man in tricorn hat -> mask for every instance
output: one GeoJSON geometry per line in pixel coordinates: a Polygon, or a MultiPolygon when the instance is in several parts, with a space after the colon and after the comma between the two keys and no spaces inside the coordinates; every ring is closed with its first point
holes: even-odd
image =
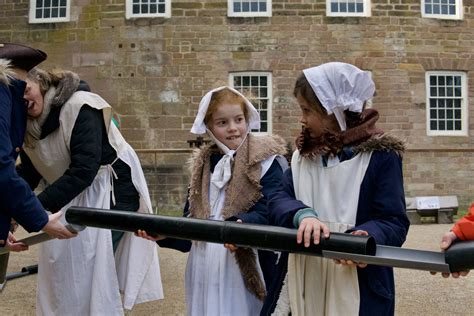
{"type": "Polygon", "coordinates": [[[22,145],[26,126],[27,104],[23,98],[26,85],[25,79],[28,71],[46,59],[47,55],[43,51],[19,44],[7,43],[0,43],[0,202],[0,247],[7,246],[11,250],[18,251],[26,249],[25,245],[18,243],[9,231],[12,218],[30,232],[42,230],[54,238],[69,238],[75,236],[59,222],[60,213],[48,215],[28,185],[17,173],[15,167],[15,162],[22,145]]]}

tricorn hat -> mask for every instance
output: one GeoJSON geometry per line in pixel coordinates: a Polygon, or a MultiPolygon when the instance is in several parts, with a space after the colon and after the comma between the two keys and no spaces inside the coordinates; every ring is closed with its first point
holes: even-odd
{"type": "Polygon", "coordinates": [[[47,59],[47,54],[41,50],[32,48],[21,44],[7,43],[0,43],[0,58],[7,59],[11,61],[12,66],[28,71],[30,70],[42,62],[47,59]]]}

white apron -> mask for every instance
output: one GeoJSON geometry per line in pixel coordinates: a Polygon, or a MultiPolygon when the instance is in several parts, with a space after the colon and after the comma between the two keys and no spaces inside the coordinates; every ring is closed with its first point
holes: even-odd
{"type": "MultiPolygon", "coordinates": [[[[338,163],[328,167],[324,167],[316,161],[303,158],[299,155],[299,151],[295,151],[292,158],[292,168],[293,180],[296,198],[317,211],[320,220],[328,226],[331,232],[343,232],[355,226],[360,188],[371,157],[371,153],[362,153],[349,160],[338,163]]],[[[357,272],[356,268],[338,265],[331,260],[317,257],[294,254],[290,254],[288,266],[288,291],[292,315],[322,315],[327,316],[350,315],[358,315],[360,300],[357,272]]]]}
{"type": "MultiPolygon", "coordinates": [[[[263,304],[256,296],[247,290],[239,267],[233,254],[221,244],[193,241],[187,264],[185,278],[186,295],[187,315],[198,316],[228,316],[232,315],[241,316],[259,315],[263,304]]],[[[225,198],[225,186],[217,192],[218,188],[210,184],[209,194],[210,198],[211,212],[209,219],[223,221],[222,210],[225,198]]],[[[261,178],[267,172],[276,156],[272,156],[266,160],[262,162],[262,169],[261,178]]],[[[264,284],[263,274],[258,263],[257,266],[261,279],[264,284]]],[[[258,252],[254,250],[256,257],[258,262],[258,252]]]]}
{"type": "MultiPolygon", "coordinates": [[[[38,315],[124,315],[120,293],[123,293],[123,306],[130,310],[134,304],[163,298],[163,293],[156,245],[152,242],[136,237],[131,233],[124,234],[114,257],[110,230],[92,228],[88,227],[76,237],[68,240],[53,240],[43,244],[40,251],[36,310],[38,315]]],[[[102,110],[107,128],[110,143],[117,152],[118,157],[131,167],[132,181],[140,195],[140,205],[139,212],[151,213],[151,204],[144,176],[138,158],[132,148],[127,144],[110,118],[110,107],[100,96],[86,92],[76,92],[61,109],[59,128],[45,138],[36,142],[34,148],[25,147],[25,151],[38,171],[48,183],[52,183],[65,173],[70,163],[69,145],[74,123],[83,104],[102,110]]],[[[113,180],[113,168],[109,165],[101,167],[92,184],[61,210],[65,211],[70,205],[101,208],[110,209],[110,196],[113,180]]]]}

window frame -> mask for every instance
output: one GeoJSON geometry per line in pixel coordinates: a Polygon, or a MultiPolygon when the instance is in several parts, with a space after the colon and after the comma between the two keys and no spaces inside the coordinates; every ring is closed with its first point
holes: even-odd
{"type": "Polygon", "coordinates": [[[451,20],[462,20],[463,18],[463,4],[462,0],[455,0],[456,12],[454,15],[446,14],[440,14],[426,13],[426,9],[425,4],[426,4],[426,0],[421,0],[420,2],[421,10],[421,14],[422,18],[444,19],[451,20]]]}
{"type": "MultiPolygon", "coordinates": [[[[267,100],[267,107],[266,109],[267,113],[267,117],[265,121],[263,121],[267,123],[267,131],[253,131],[254,134],[259,135],[271,135],[273,128],[273,105],[272,98],[273,100],[272,81],[272,73],[267,71],[238,71],[234,72],[229,72],[229,86],[239,91],[241,91],[234,87],[234,77],[251,76],[267,76],[267,97],[264,99],[267,100]]],[[[257,107],[257,111],[260,113],[259,109],[257,107]]],[[[251,98],[250,101],[253,103],[251,98]]]]}
{"type": "Polygon", "coordinates": [[[126,0],[125,5],[126,7],[125,12],[125,16],[128,21],[128,19],[149,18],[170,18],[171,16],[171,0],[165,0],[165,12],[163,13],[154,13],[142,14],[144,13],[137,14],[133,14],[133,0],[126,0]]]}
{"type": "MultiPolygon", "coordinates": [[[[370,109],[374,108],[373,99],[376,96],[374,95],[371,99],[367,100],[365,104],[365,109],[370,109]]],[[[365,72],[369,75],[370,79],[374,80],[373,79],[373,74],[372,70],[362,70],[365,72]]],[[[375,85],[375,82],[374,83],[375,85]]]]}
{"type": "Polygon", "coordinates": [[[466,72],[458,71],[427,71],[425,74],[426,110],[426,126],[427,136],[468,136],[468,97],[467,76],[466,72]],[[430,109],[430,99],[434,97],[430,92],[432,87],[430,81],[430,76],[461,76],[461,97],[460,95],[461,102],[461,130],[441,130],[432,130],[430,123],[431,118],[430,109]]]}
{"type": "Polygon", "coordinates": [[[56,23],[69,22],[70,18],[71,0],[66,0],[66,15],[65,17],[49,18],[36,18],[36,11],[37,7],[36,4],[36,0],[30,0],[29,5],[29,22],[30,24],[51,23],[56,23]]]}
{"type": "Polygon", "coordinates": [[[272,15],[272,0],[265,0],[267,9],[265,12],[234,12],[234,8],[233,3],[234,5],[234,0],[227,0],[227,5],[228,11],[227,13],[228,17],[271,17],[272,15]]]}
{"type": "MultiPolygon", "coordinates": [[[[371,15],[371,0],[364,0],[362,1],[363,5],[363,12],[359,13],[360,12],[332,12],[331,9],[331,0],[326,0],[326,14],[327,16],[336,17],[370,17],[371,15]]],[[[352,0],[355,1],[357,0],[352,0]]]]}

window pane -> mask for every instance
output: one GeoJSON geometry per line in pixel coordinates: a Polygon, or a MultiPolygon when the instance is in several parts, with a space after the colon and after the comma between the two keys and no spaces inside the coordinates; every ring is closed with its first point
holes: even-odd
{"type": "Polygon", "coordinates": [[[258,82],[259,77],[257,76],[252,76],[251,83],[252,86],[258,86],[259,83],[258,82]]]}
{"type": "Polygon", "coordinates": [[[454,121],[447,121],[446,124],[447,130],[452,130],[454,129],[453,122],[454,121]]]}
{"type": "Polygon", "coordinates": [[[241,85],[241,77],[239,76],[234,76],[234,87],[240,87],[241,85]]]}

